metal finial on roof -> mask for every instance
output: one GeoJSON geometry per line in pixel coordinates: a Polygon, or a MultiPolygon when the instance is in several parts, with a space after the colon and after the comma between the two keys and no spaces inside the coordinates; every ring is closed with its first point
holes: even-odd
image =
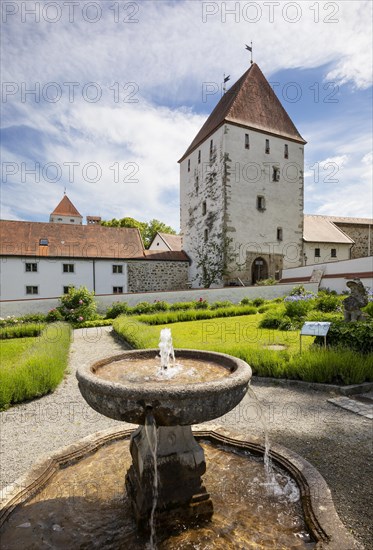
{"type": "Polygon", "coordinates": [[[224,72],[223,79],[223,91],[224,95],[226,92],[226,88],[225,84],[230,80],[230,75],[229,75],[226,77],[224,72]]]}
{"type": "Polygon", "coordinates": [[[64,188],[64,195],[66,195],[66,185],[64,188]]]}
{"type": "Polygon", "coordinates": [[[252,41],[250,42],[251,46],[246,45],[248,44],[245,45],[247,50],[250,51],[251,55],[251,60],[250,62],[252,66],[253,62],[253,54],[252,41]]]}

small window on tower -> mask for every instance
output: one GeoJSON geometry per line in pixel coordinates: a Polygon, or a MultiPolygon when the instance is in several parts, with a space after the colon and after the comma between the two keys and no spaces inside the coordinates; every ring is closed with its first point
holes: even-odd
{"type": "Polygon", "coordinates": [[[198,153],[198,162],[200,165],[201,161],[201,150],[199,150],[198,153]]]}
{"type": "Polygon", "coordinates": [[[202,215],[206,215],[207,209],[206,201],[203,201],[202,206],[202,215]]]}
{"type": "Polygon", "coordinates": [[[190,171],[190,159],[188,159],[188,164],[187,167],[188,165],[187,169],[189,173],[190,171]]]}
{"type": "Polygon", "coordinates": [[[270,153],[270,146],[269,139],[266,139],[265,142],[265,153],[268,154],[270,153]]]}
{"type": "Polygon", "coordinates": [[[282,241],[283,239],[283,231],[281,227],[278,227],[277,230],[277,240],[282,241]]]}
{"type": "Polygon", "coordinates": [[[315,248],[315,257],[318,257],[319,259],[320,255],[320,248],[315,248]]]}
{"type": "Polygon", "coordinates": [[[245,148],[248,149],[250,148],[249,136],[250,135],[246,133],[245,136],[245,148]]]}
{"type": "Polygon", "coordinates": [[[196,175],[195,180],[195,185],[197,193],[198,193],[199,185],[199,177],[200,176],[196,175]]]}
{"type": "Polygon", "coordinates": [[[331,256],[332,258],[336,258],[337,256],[337,250],[334,248],[332,248],[331,251],[331,256]]]}
{"type": "Polygon", "coordinates": [[[212,159],[214,147],[213,146],[213,140],[210,140],[210,160],[212,159]]]}
{"type": "Polygon", "coordinates": [[[257,209],[260,211],[264,211],[265,209],[265,197],[263,196],[257,196],[257,209]]]}
{"type": "Polygon", "coordinates": [[[278,182],[280,179],[280,171],[279,167],[273,166],[272,169],[272,181],[274,182],[278,182]]]}
{"type": "Polygon", "coordinates": [[[288,144],[285,144],[284,147],[284,158],[287,159],[288,159],[288,144]]]}
{"type": "Polygon", "coordinates": [[[206,228],[204,231],[204,241],[207,242],[208,240],[208,231],[206,228]]]}

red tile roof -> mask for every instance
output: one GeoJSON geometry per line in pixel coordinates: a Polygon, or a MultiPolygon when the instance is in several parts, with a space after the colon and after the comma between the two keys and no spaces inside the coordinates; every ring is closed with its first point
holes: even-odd
{"type": "Polygon", "coordinates": [[[158,260],[162,261],[166,260],[173,261],[190,261],[189,257],[184,251],[180,251],[154,250],[145,250],[145,256],[147,260],[158,260]]]}
{"type": "Polygon", "coordinates": [[[181,251],[182,249],[182,238],[180,235],[176,235],[160,232],[158,232],[158,234],[169,248],[170,250],[175,251],[181,251]]]}
{"type": "Polygon", "coordinates": [[[242,125],[246,127],[283,137],[301,143],[306,143],[291,120],[265,77],[255,62],[229,90],[224,94],[179,162],[183,160],[210,135],[225,122],[242,125]]]}
{"type": "Polygon", "coordinates": [[[67,196],[68,195],[64,195],[64,196],[53,212],[52,211],[51,215],[72,216],[77,216],[82,217],[81,215],[67,196]]]}
{"type": "Polygon", "coordinates": [[[188,257],[184,252],[172,251],[160,253],[149,251],[145,251],[139,230],[135,228],[126,228],[106,227],[99,225],[81,225],[31,222],[0,220],[1,247],[0,256],[48,257],[102,259],[166,260],[179,261],[188,261],[188,257]],[[46,239],[49,245],[40,245],[42,239],[46,239]]]}

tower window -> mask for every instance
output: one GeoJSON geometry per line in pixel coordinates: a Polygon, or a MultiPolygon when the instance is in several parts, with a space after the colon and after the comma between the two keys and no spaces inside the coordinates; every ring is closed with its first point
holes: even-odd
{"type": "Polygon", "coordinates": [[[265,197],[263,196],[257,196],[257,209],[260,211],[264,211],[265,209],[265,197]]]}
{"type": "Polygon", "coordinates": [[[74,264],[63,264],[63,273],[74,273],[74,264]]]}
{"type": "Polygon", "coordinates": [[[204,241],[207,242],[208,240],[208,231],[206,228],[204,231],[204,241]]]}
{"type": "Polygon", "coordinates": [[[207,209],[206,201],[203,201],[202,206],[202,215],[206,215],[207,209]]]}
{"type": "Polygon", "coordinates": [[[288,144],[285,144],[284,147],[284,158],[287,159],[288,159],[288,144]]]}
{"type": "Polygon", "coordinates": [[[280,227],[278,227],[277,230],[277,240],[282,241],[283,239],[283,229],[280,227]]]}
{"type": "Polygon", "coordinates": [[[188,172],[190,172],[190,159],[188,159],[188,163],[187,168],[188,172]]]}
{"type": "Polygon", "coordinates": [[[274,182],[278,182],[280,179],[280,168],[275,166],[273,166],[272,169],[272,181],[274,182]]]}
{"type": "Polygon", "coordinates": [[[210,160],[212,159],[213,153],[213,140],[210,140],[210,160]]]}
{"type": "Polygon", "coordinates": [[[320,248],[315,248],[315,257],[319,258],[320,256],[320,248]]]}
{"type": "Polygon", "coordinates": [[[270,153],[270,146],[269,139],[266,139],[265,142],[265,153],[268,154],[270,153]]]}
{"type": "Polygon", "coordinates": [[[201,150],[198,150],[198,164],[202,163],[201,162],[201,150]]]}
{"type": "Polygon", "coordinates": [[[332,248],[331,251],[331,256],[332,258],[336,258],[337,256],[337,250],[334,248],[332,248]]]}
{"type": "Polygon", "coordinates": [[[199,177],[197,174],[195,178],[195,184],[196,190],[198,193],[199,185],[199,177]]]}
{"type": "Polygon", "coordinates": [[[245,136],[245,148],[248,149],[250,148],[249,136],[250,135],[246,133],[245,136]]]}
{"type": "Polygon", "coordinates": [[[38,264],[33,262],[34,263],[25,263],[25,271],[28,272],[37,272],[38,270],[38,264]]]}

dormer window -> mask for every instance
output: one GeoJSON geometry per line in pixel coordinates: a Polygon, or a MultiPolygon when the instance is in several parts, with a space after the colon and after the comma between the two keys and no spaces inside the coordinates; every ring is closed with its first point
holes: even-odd
{"type": "Polygon", "coordinates": [[[48,246],[49,242],[48,244],[48,239],[40,239],[39,241],[39,245],[42,246],[48,246]]]}
{"type": "Polygon", "coordinates": [[[250,135],[246,133],[245,136],[245,148],[248,149],[250,148],[249,136],[250,135]]]}
{"type": "Polygon", "coordinates": [[[265,142],[265,153],[268,154],[270,153],[270,146],[269,139],[266,139],[265,142]]]}
{"type": "Polygon", "coordinates": [[[287,159],[288,159],[288,144],[285,144],[284,147],[284,158],[287,159]]]}

